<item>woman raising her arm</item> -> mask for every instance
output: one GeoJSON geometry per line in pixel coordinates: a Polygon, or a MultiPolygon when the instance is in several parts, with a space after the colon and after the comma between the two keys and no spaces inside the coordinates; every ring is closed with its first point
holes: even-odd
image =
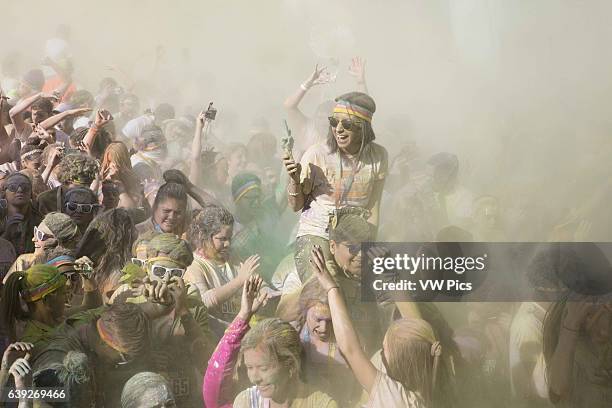
{"type": "Polygon", "coordinates": [[[329,119],[329,132],[326,143],[312,146],[304,153],[299,164],[291,156],[284,157],[284,164],[290,177],[287,189],[289,207],[296,212],[301,210],[296,242],[296,265],[301,281],[305,282],[311,273],[307,260],[314,245],[318,245],[325,250],[325,258],[330,260],[329,245],[329,224],[333,225],[339,214],[352,213],[365,217],[375,228],[378,224],[380,203],[388,165],[388,155],[385,148],[373,142],[376,137],[372,128],[372,117],[376,107],[374,100],[366,94],[359,92],[351,92],[336,98],[336,105],[329,119]]]}
{"type": "Polygon", "coordinates": [[[382,344],[383,369],[379,371],[367,357],[360,344],[343,298],[338,286],[326,267],[321,248],[315,248],[312,252],[312,266],[314,274],[328,295],[335,337],[339,347],[350,366],[355,376],[365,391],[369,394],[368,407],[411,407],[449,407],[453,402],[449,396],[447,371],[441,358],[442,349],[435,337],[433,329],[426,321],[419,319],[403,319],[393,322],[387,331],[382,344]]]}

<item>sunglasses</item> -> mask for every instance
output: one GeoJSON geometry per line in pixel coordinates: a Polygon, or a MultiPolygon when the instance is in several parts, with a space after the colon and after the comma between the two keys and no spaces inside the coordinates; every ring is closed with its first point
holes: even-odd
{"type": "Polygon", "coordinates": [[[361,244],[359,243],[352,243],[354,244],[348,243],[342,243],[342,245],[348,248],[350,254],[354,256],[358,254],[361,250],[361,244]]]}
{"type": "Polygon", "coordinates": [[[31,191],[31,187],[29,184],[25,183],[11,183],[5,185],[5,189],[10,192],[15,193],[19,191],[20,188],[22,192],[27,192],[31,191]]]}
{"type": "Polygon", "coordinates": [[[45,241],[48,239],[53,238],[53,235],[47,234],[41,230],[36,226],[34,226],[34,235],[38,241],[45,241]]]}
{"type": "Polygon", "coordinates": [[[140,267],[143,267],[145,265],[146,261],[138,258],[133,258],[135,257],[131,258],[131,263],[132,263],[140,267]]]}
{"type": "Polygon", "coordinates": [[[99,204],[80,204],[69,202],[65,204],[65,208],[70,211],[72,212],[87,213],[85,214],[90,213],[100,206],[99,204]]]}
{"type": "Polygon", "coordinates": [[[168,268],[157,264],[153,264],[151,268],[151,273],[156,277],[160,278],[164,278],[168,275],[168,278],[176,277],[178,278],[182,278],[185,272],[185,269],[177,268],[168,268]]]}
{"type": "Polygon", "coordinates": [[[349,120],[351,119],[344,119],[340,120],[332,116],[331,115],[328,119],[331,127],[336,128],[339,122],[340,124],[341,122],[343,129],[344,129],[349,131],[355,129],[361,129],[360,122],[349,120]]]}

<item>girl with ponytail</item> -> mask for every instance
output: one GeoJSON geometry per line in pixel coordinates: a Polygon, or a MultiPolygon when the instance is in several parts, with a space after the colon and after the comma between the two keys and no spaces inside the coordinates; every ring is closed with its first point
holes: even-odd
{"type": "Polygon", "coordinates": [[[48,265],[38,264],[31,267],[26,272],[16,272],[10,275],[6,281],[2,298],[0,302],[0,308],[3,325],[7,330],[11,342],[18,340],[26,342],[35,343],[63,321],[66,299],[66,277],[55,267],[48,265]],[[27,311],[22,306],[22,299],[27,306],[27,311]]]}
{"type": "Polygon", "coordinates": [[[382,354],[383,367],[379,370],[367,357],[361,346],[339,287],[327,268],[321,248],[315,248],[312,252],[312,265],[313,273],[327,294],[335,337],[338,345],[358,381],[369,395],[367,407],[407,407],[411,408],[422,407],[449,407],[453,402],[450,397],[449,386],[449,372],[442,358],[443,351],[439,341],[435,337],[433,328],[424,320],[411,318],[396,320],[387,330],[382,346],[382,354]]]}

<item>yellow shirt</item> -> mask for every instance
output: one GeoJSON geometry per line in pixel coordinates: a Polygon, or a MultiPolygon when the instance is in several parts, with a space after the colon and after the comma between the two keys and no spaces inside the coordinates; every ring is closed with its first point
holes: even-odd
{"type": "MultiPolygon", "coordinates": [[[[296,397],[289,406],[291,408],[337,408],[337,403],[326,394],[311,387],[301,382],[298,388],[296,397]]],[[[241,392],[234,401],[233,408],[269,408],[270,404],[269,399],[262,397],[255,386],[253,386],[241,392]]]]}

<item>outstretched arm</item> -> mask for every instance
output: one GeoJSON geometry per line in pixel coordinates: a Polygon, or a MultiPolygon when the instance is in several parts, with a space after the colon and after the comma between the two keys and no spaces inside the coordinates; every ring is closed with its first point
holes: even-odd
{"type": "Polygon", "coordinates": [[[201,111],[198,116],[196,120],[196,126],[194,136],[192,143],[191,154],[191,161],[190,172],[189,177],[194,185],[199,185],[199,179],[201,172],[201,165],[200,161],[201,157],[202,139],[202,130],[208,127],[208,122],[205,116],[205,112],[201,111]]]}
{"type": "Polygon", "coordinates": [[[257,275],[252,275],[243,285],[241,308],[237,316],[227,330],[209,361],[204,378],[202,390],[205,404],[207,408],[231,407],[234,396],[232,390],[234,385],[232,377],[242,339],[249,329],[249,320],[267,300],[267,294],[261,291],[264,282],[262,278],[257,275]]]}
{"type": "Polygon", "coordinates": [[[309,89],[316,85],[324,84],[330,82],[330,76],[325,67],[320,68],[317,64],[314,71],[296,90],[296,91],[287,98],[284,103],[284,108],[288,111],[289,120],[293,128],[297,129],[298,134],[303,134],[305,129],[308,118],[303,114],[299,108],[300,103],[309,89]]]}
{"type": "Polygon", "coordinates": [[[28,108],[41,99],[48,98],[58,100],[57,95],[51,95],[40,92],[23,99],[12,108],[10,109],[9,114],[11,120],[15,127],[16,134],[20,134],[24,131],[25,127],[25,122],[22,115],[28,108]]]}
{"type": "Polygon", "coordinates": [[[87,108],[80,108],[76,109],[71,109],[50,117],[40,123],[41,127],[46,130],[54,127],[61,122],[66,119],[73,116],[78,116],[89,112],[93,109],[87,108]]]}
{"type": "Polygon", "coordinates": [[[102,127],[112,120],[113,120],[111,113],[105,110],[97,110],[96,117],[94,123],[89,129],[82,141],[83,145],[87,151],[90,156],[91,154],[91,150],[98,134],[102,127]]]}
{"type": "Polygon", "coordinates": [[[367,357],[361,346],[340,290],[327,268],[325,263],[325,259],[321,248],[317,246],[312,252],[311,264],[313,265],[313,273],[319,281],[323,289],[327,292],[335,338],[340,349],[350,366],[353,373],[366,392],[370,392],[373,386],[378,373],[376,368],[367,357]]]}

